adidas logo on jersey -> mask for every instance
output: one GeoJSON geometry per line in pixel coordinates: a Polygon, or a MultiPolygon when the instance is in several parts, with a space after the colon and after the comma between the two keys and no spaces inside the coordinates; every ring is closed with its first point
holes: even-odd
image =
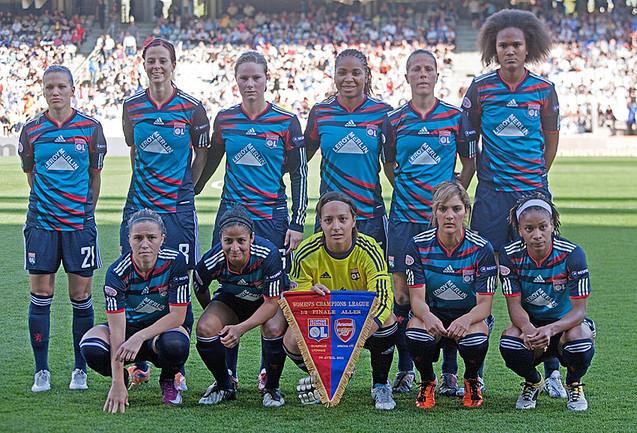
{"type": "Polygon", "coordinates": [[[330,275],[327,271],[323,273],[320,277],[322,279],[331,279],[331,276],[330,275]]]}
{"type": "Polygon", "coordinates": [[[245,165],[258,167],[263,166],[267,163],[265,160],[254,147],[250,142],[248,145],[244,147],[241,151],[234,156],[232,160],[234,164],[241,165],[245,165]]]}
{"type": "Polygon", "coordinates": [[[155,131],[146,139],[141,143],[138,147],[146,152],[150,153],[163,154],[169,154],[173,152],[172,148],[164,139],[159,133],[155,131]]]}
{"type": "Polygon", "coordinates": [[[415,165],[434,165],[440,163],[440,158],[432,148],[425,143],[409,158],[410,164],[415,165]]]}
{"type": "Polygon", "coordinates": [[[541,275],[538,275],[533,281],[533,282],[538,283],[545,283],[545,281],[541,275]]]}
{"type": "Polygon", "coordinates": [[[355,135],[354,132],[350,132],[334,146],[333,150],[337,153],[350,154],[365,154],[368,152],[368,148],[362,141],[362,140],[355,135]]]}
{"type": "Polygon", "coordinates": [[[429,134],[429,132],[425,126],[424,126],[419,130],[418,135],[425,135],[429,134]]]}
{"type": "Polygon", "coordinates": [[[155,125],[161,126],[165,124],[164,123],[163,120],[159,117],[152,123],[155,125]]]}
{"type": "Polygon", "coordinates": [[[345,125],[345,127],[356,127],[356,124],[353,122],[354,121],[350,119],[345,125]]]}
{"type": "Polygon", "coordinates": [[[72,157],[61,148],[45,163],[45,167],[47,170],[62,171],[73,171],[78,169],[79,165],[74,161],[72,157]]]}
{"type": "Polygon", "coordinates": [[[255,128],[251,128],[244,134],[246,135],[255,136],[256,134],[255,130],[253,129],[255,128]]]}
{"type": "Polygon", "coordinates": [[[145,289],[143,289],[141,294],[144,295],[148,294],[149,292],[149,287],[147,286],[145,287],[143,288],[145,289]]]}
{"type": "Polygon", "coordinates": [[[57,143],[64,143],[66,142],[65,138],[61,135],[59,136],[55,139],[56,144],[57,143]]]}
{"type": "Polygon", "coordinates": [[[455,272],[452,266],[450,265],[448,265],[445,269],[444,267],[443,273],[453,273],[455,272]]]}
{"type": "Polygon", "coordinates": [[[509,101],[506,106],[511,108],[518,107],[518,105],[514,98],[513,99],[509,101]]]}
{"type": "Polygon", "coordinates": [[[245,279],[242,278],[237,284],[240,285],[248,285],[248,284],[245,279]]]}
{"type": "Polygon", "coordinates": [[[495,129],[492,131],[497,135],[503,137],[523,137],[528,135],[529,131],[519,120],[515,115],[511,114],[495,129]]]}

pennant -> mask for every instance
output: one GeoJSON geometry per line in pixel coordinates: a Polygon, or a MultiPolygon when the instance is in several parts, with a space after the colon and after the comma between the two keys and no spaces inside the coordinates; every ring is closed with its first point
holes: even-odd
{"type": "Polygon", "coordinates": [[[356,362],[368,336],[373,322],[373,313],[378,307],[379,302],[374,292],[356,291],[333,291],[323,296],[311,291],[284,292],[279,304],[295,336],[307,367],[316,384],[322,402],[328,406],[335,406],[340,400],[353,371],[356,362]]]}

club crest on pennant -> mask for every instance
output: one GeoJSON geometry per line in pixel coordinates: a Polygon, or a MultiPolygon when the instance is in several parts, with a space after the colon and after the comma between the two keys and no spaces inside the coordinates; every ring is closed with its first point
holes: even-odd
{"type": "Polygon", "coordinates": [[[174,128],[173,132],[175,136],[181,137],[185,135],[185,132],[186,124],[182,122],[176,122],[173,124],[174,128]]]}
{"type": "Polygon", "coordinates": [[[308,319],[308,337],[318,342],[324,339],[329,338],[329,319],[308,319]]]}
{"type": "Polygon", "coordinates": [[[339,339],[345,343],[347,343],[353,336],[356,330],[356,326],[354,320],[350,318],[340,318],[335,321],[335,332],[339,339]]]}

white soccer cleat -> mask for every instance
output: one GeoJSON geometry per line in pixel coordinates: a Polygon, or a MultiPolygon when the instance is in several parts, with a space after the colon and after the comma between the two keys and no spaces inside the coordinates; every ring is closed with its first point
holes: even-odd
{"type": "Polygon", "coordinates": [[[86,372],[78,368],[73,370],[70,383],[69,384],[69,389],[74,390],[81,390],[88,389],[87,382],[87,376],[86,372]]]}
{"type": "Polygon", "coordinates": [[[371,395],[373,400],[375,404],[375,409],[386,410],[393,410],[396,405],[392,395],[392,390],[389,384],[384,384],[384,385],[373,387],[371,391],[371,395]]]}
{"type": "Polygon", "coordinates": [[[279,388],[272,388],[268,389],[264,389],[263,401],[262,402],[264,407],[279,407],[284,405],[285,403],[284,399],[279,388]]]}
{"type": "Polygon", "coordinates": [[[207,390],[203,396],[199,401],[199,404],[204,405],[215,405],[225,400],[236,400],[236,389],[222,389],[215,381],[207,390]]]}
{"type": "Polygon", "coordinates": [[[583,385],[581,382],[577,382],[566,386],[566,388],[568,395],[568,399],[567,408],[574,411],[586,411],[588,408],[588,404],[583,391],[583,385]]]}
{"type": "Polygon", "coordinates": [[[50,390],[51,386],[50,385],[50,372],[47,370],[40,370],[35,374],[34,379],[34,383],[31,388],[31,392],[41,392],[50,390]]]}
{"type": "Polygon", "coordinates": [[[321,402],[320,395],[317,389],[316,390],[316,385],[311,376],[309,376],[299,380],[299,385],[297,386],[298,396],[302,404],[307,405],[312,404],[316,404],[321,402]]]}
{"type": "Polygon", "coordinates": [[[560,371],[556,370],[551,373],[551,375],[546,379],[544,391],[548,393],[551,398],[567,398],[567,392],[562,384],[560,371]]]}
{"type": "Polygon", "coordinates": [[[516,409],[534,409],[536,406],[536,401],[538,396],[543,390],[545,383],[542,379],[537,383],[525,382],[521,384],[523,386],[523,390],[516,402],[516,409]]]}

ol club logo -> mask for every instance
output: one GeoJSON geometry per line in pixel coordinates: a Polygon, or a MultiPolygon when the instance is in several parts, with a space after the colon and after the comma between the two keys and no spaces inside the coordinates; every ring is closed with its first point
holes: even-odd
{"type": "Polygon", "coordinates": [[[31,265],[35,265],[36,261],[36,254],[32,252],[29,252],[28,255],[28,260],[31,265]]]}
{"type": "Polygon", "coordinates": [[[527,113],[529,117],[533,119],[538,117],[540,112],[540,105],[538,104],[529,104],[528,106],[527,113]]]}
{"type": "Polygon", "coordinates": [[[451,131],[447,130],[443,130],[439,132],[439,144],[446,146],[450,144],[451,142],[451,131]]]}
{"type": "Polygon", "coordinates": [[[566,285],[567,281],[566,279],[556,279],[558,280],[554,280],[553,285],[555,291],[560,292],[564,291],[566,289],[566,285]]]}
{"type": "Polygon", "coordinates": [[[75,151],[79,153],[83,153],[85,150],[86,145],[86,141],[83,139],[79,138],[75,138],[74,140],[75,144],[75,151]]]}
{"type": "Polygon", "coordinates": [[[335,321],[335,332],[339,339],[345,343],[346,343],[355,335],[356,325],[353,318],[340,318],[335,321]]]}
{"type": "Polygon", "coordinates": [[[475,271],[476,270],[471,269],[469,270],[463,270],[463,282],[466,284],[470,284],[474,281],[475,271]]]}
{"type": "Polygon", "coordinates": [[[367,125],[366,128],[366,132],[369,137],[373,138],[377,138],[378,134],[378,126],[376,125],[367,125]]]}
{"type": "Polygon", "coordinates": [[[308,319],[308,334],[309,338],[319,342],[323,339],[329,338],[329,319],[308,319]]]}
{"type": "Polygon", "coordinates": [[[175,136],[181,137],[185,135],[185,132],[186,124],[182,122],[176,122],[172,125],[174,126],[173,132],[175,136]]]}
{"type": "Polygon", "coordinates": [[[358,269],[356,268],[350,270],[350,275],[352,280],[356,281],[360,279],[360,274],[358,269]]]}
{"type": "Polygon", "coordinates": [[[272,149],[276,148],[278,139],[278,136],[275,134],[266,134],[266,140],[265,144],[267,148],[272,149]]]}

